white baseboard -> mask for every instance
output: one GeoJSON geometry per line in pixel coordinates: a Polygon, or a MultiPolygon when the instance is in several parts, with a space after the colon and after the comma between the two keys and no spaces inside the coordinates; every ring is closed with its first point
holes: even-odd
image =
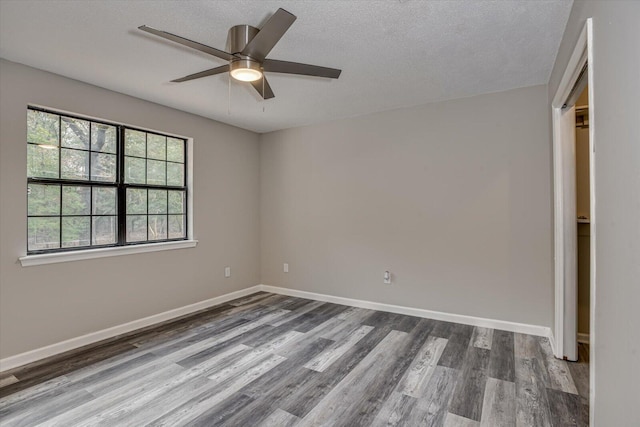
{"type": "Polygon", "coordinates": [[[261,284],[258,288],[262,291],[332,303],[408,315],[481,327],[490,328],[538,336],[551,337],[551,329],[547,327],[492,319],[434,311],[430,310],[401,306],[355,299],[340,297],[317,293],[261,284]]]}
{"type": "Polygon", "coordinates": [[[456,314],[348,298],[261,284],[185,306],[116,326],[91,333],[9,357],[0,360],[0,372],[2,372],[93,343],[120,335],[208,308],[225,302],[261,291],[363,308],[414,316],[475,326],[497,329],[526,334],[548,337],[554,350],[555,344],[550,328],[541,326],[456,314]]]}
{"type": "Polygon", "coordinates": [[[257,292],[261,291],[261,286],[258,285],[185,306],[174,309],[123,324],[91,333],[9,357],[0,360],[0,372],[2,372],[71,350],[106,339],[110,338],[182,316],[201,310],[257,292]]]}
{"type": "Polygon", "coordinates": [[[590,342],[590,334],[586,333],[582,333],[578,332],[577,335],[577,341],[578,343],[589,344],[590,342]]]}

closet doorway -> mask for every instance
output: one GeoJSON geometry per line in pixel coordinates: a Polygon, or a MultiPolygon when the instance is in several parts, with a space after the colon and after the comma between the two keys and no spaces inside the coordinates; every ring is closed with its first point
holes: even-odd
{"type": "Polygon", "coordinates": [[[588,352],[588,346],[590,339],[590,239],[591,232],[590,215],[590,161],[589,138],[589,110],[588,87],[586,87],[576,102],[575,108],[576,122],[575,152],[576,166],[576,205],[577,227],[577,327],[578,357],[584,358],[584,352],[588,352]]]}
{"type": "Polygon", "coordinates": [[[592,21],[588,19],[580,35],[552,103],[553,131],[554,199],[555,317],[552,344],[556,357],[571,361],[578,361],[578,332],[582,341],[589,340],[592,348],[595,340],[593,323],[595,308],[595,247],[596,243],[595,234],[596,221],[595,214],[596,197],[594,185],[596,146],[593,118],[594,114],[592,76],[593,72],[592,21]],[[586,257],[590,261],[578,263],[579,254],[581,262],[586,257]],[[583,286],[579,296],[579,278],[583,286]],[[579,242],[582,247],[578,254],[579,242]]]}
{"type": "Polygon", "coordinates": [[[557,358],[579,362],[567,364],[573,376],[578,379],[576,386],[581,397],[589,400],[590,419],[593,420],[595,387],[596,331],[595,318],[596,296],[596,256],[597,198],[595,184],[596,145],[594,115],[595,110],[593,80],[594,59],[593,54],[593,21],[588,18],[579,36],[551,104],[553,133],[554,244],[554,328],[550,338],[554,354],[557,358]]]}

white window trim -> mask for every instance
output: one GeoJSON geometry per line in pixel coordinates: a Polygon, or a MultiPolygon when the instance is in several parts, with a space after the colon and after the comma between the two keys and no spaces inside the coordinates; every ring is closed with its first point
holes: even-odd
{"type": "MultiPolygon", "coordinates": [[[[24,267],[101,258],[169,250],[182,249],[196,247],[198,242],[194,237],[194,229],[193,200],[194,190],[193,167],[193,138],[130,124],[122,122],[114,122],[122,125],[146,131],[158,133],[186,140],[187,148],[187,214],[187,240],[139,244],[135,245],[100,248],[90,248],[73,251],[45,253],[41,254],[25,255],[18,258],[23,268],[24,267]]],[[[36,104],[28,104],[32,106],[61,114],[68,114],[90,120],[104,121],[105,119],[89,116],[36,104]]]]}
{"type": "Polygon", "coordinates": [[[195,247],[199,241],[196,240],[182,240],[178,241],[164,242],[126,246],[78,250],[76,251],[58,252],[29,255],[18,258],[23,268],[26,267],[49,264],[101,258],[159,251],[190,248],[195,247]]]}

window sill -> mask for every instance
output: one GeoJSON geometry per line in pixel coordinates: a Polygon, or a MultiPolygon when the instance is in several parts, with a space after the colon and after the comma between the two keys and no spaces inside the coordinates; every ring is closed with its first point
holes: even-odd
{"type": "Polygon", "coordinates": [[[132,246],[125,246],[94,249],[64,252],[41,254],[23,256],[19,258],[22,267],[26,267],[40,265],[83,260],[108,257],[127,255],[150,252],[189,248],[196,247],[198,240],[182,240],[178,241],[144,244],[132,246]]]}

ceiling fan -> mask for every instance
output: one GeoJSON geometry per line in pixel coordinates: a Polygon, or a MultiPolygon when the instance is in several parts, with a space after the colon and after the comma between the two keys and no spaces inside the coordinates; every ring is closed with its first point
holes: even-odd
{"type": "Polygon", "coordinates": [[[227,72],[235,79],[244,82],[250,82],[263,99],[269,99],[275,96],[263,72],[270,72],[311,76],[337,79],[342,70],[318,66],[265,58],[297,18],[280,7],[269,19],[261,29],[248,25],[238,25],[229,29],[225,51],[220,50],[167,32],[144,26],[137,27],[141,30],[188,47],[228,61],[228,64],[189,75],[171,81],[174,82],[183,82],[227,72]]]}

